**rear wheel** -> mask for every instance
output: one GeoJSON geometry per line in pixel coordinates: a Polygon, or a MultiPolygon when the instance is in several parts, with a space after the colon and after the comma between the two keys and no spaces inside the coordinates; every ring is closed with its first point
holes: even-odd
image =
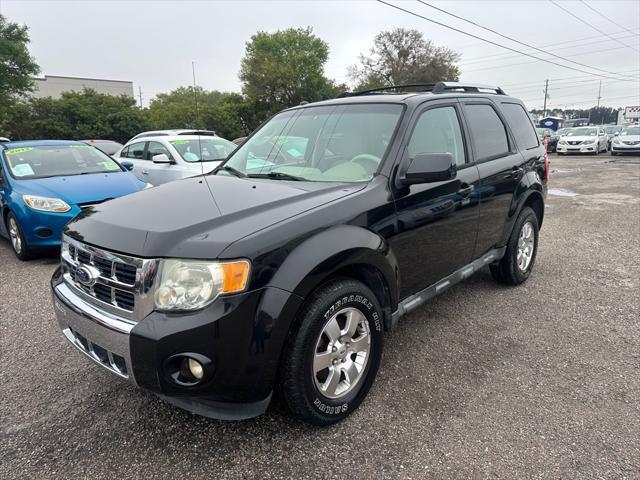
{"type": "Polygon", "coordinates": [[[515,223],[511,236],[507,244],[507,249],[504,256],[501,261],[490,266],[491,272],[493,276],[498,282],[510,285],[517,285],[522,283],[527,280],[533,268],[536,257],[539,231],[538,222],[535,212],[529,207],[524,207],[515,223]]]}
{"type": "Polygon", "coordinates": [[[343,419],[356,409],[366,396],[377,374],[383,346],[382,329],[382,310],[372,292],[362,283],[349,279],[335,280],[320,288],[313,294],[304,308],[286,346],[281,367],[281,392],[288,407],[301,420],[314,425],[331,425],[343,419]]]}
{"type": "Polygon", "coordinates": [[[28,245],[25,239],[21,226],[13,213],[9,213],[7,217],[7,224],[6,224],[13,250],[16,256],[21,260],[27,260],[32,257],[32,250],[28,245]]]}

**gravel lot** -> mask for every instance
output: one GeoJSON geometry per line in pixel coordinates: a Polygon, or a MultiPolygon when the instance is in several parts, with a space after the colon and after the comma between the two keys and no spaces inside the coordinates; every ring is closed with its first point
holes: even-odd
{"type": "Polygon", "coordinates": [[[276,407],[260,418],[239,423],[227,423],[193,416],[127,384],[82,357],[66,343],[55,322],[47,284],[58,260],[54,257],[23,263],[16,260],[7,241],[0,239],[0,478],[326,478],[640,478],[640,158],[602,156],[594,158],[552,156],[552,179],[535,272],[524,286],[506,289],[494,283],[486,270],[403,319],[395,331],[387,335],[382,367],[367,400],[347,421],[328,429],[313,429],[291,420],[276,407]]]}

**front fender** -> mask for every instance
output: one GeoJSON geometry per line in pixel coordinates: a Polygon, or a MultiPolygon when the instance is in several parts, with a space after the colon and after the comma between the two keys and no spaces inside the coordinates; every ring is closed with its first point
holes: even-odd
{"type": "Polygon", "coordinates": [[[307,297],[314,289],[337,271],[356,265],[374,268],[382,275],[389,290],[391,308],[395,310],[398,300],[397,261],[384,238],[371,231],[361,227],[350,225],[339,225],[325,230],[303,241],[289,254],[271,280],[269,285],[289,291],[303,298],[307,297]]]}

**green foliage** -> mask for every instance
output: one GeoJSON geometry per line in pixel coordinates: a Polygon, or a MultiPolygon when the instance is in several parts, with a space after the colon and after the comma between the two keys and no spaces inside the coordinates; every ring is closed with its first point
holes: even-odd
{"type": "Polygon", "coordinates": [[[39,68],[34,59],[30,56],[27,46],[29,42],[28,28],[8,21],[4,16],[0,15],[0,129],[2,127],[8,111],[16,102],[17,97],[32,90],[33,84],[31,77],[39,72],[39,68]]]}
{"type": "Polygon", "coordinates": [[[253,107],[258,116],[265,118],[269,115],[288,107],[297,105],[304,101],[312,102],[335,96],[337,90],[332,81],[325,77],[323,68],[328,58],[329,50],[328,44],[313,34],[311,28],[298,29],[293,28],[272,33],[259,32],[252,36],[246,47],[245,57],[242,59],[239,77],[243,84],[243,94],[254,102],[253,107]],[[258,109],[264,109],[261,115],[258,109]]]}
{"type": "Polygon", "coordinates": [[[40,98],[30,98],[19,102],[9,111],[5,128],[12,139],[67,139],[71,140],[94,139],[109,139],[124,142],[137,133],[150,128],[146,112],[137,108],[133,98],[125,96],[117,97],[98,93],[90,89],[86,89],[81,92],[65,92],[59,100],[50,97],[40,98]]]}
{"type": "Polygon", "coordinates": [[[157,95],[151,102],[149,108],[149,117],[154,129],[187,128],[204,128],[201,113],[214,109],[221,98],[223,94],[217,91],[207,91],[200,87],[189,87],[180,87],[168,93],[162,93],[157,95]]]}
{"type": "Polygon", "coordinates": [[[430,40],[425,40],[422,33],[414,29],[397,28],[390,31],[381,31],[375,38],[369,56],[360,55],[360,65],[351,66],[349,73],[351,78],[357,85],[356,89],[361,90],[386,86],[417,83],[430,83],[440,81],[457,81],[461,73],[455,63],[459,58],[458,54],[445,47],[437,47],[430,40]]]}

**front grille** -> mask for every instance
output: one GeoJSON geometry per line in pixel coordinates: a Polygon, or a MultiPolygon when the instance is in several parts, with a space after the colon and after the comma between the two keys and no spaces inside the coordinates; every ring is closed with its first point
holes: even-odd
{"type": "Polygon", "coordinates": [[[573,145],[578,145],[582,142],[580,141],[568,141],[568,144],[573,145]]]}
{"type": "Polygon", "coordinates": [[[62,260],[65,282],[74,288],[102,309],[125,317],[134,320],[141,320],[153,310],[153,291],[152,286],[157,268],[157,261],[137,258],[115,253],[85,244],[69,238],[65,236],[63,243],[62,260]],[[83,278],[84,283],[79,282],[78,271],[82,272],[83,265],[94,272],[89,282],[83,278]]]}
{"type": "Polygon", "coordinates": [[[636,145],[640,144],[640,141],[623,141],[622,143],[626,144],[627,145],[636,145]]]}

